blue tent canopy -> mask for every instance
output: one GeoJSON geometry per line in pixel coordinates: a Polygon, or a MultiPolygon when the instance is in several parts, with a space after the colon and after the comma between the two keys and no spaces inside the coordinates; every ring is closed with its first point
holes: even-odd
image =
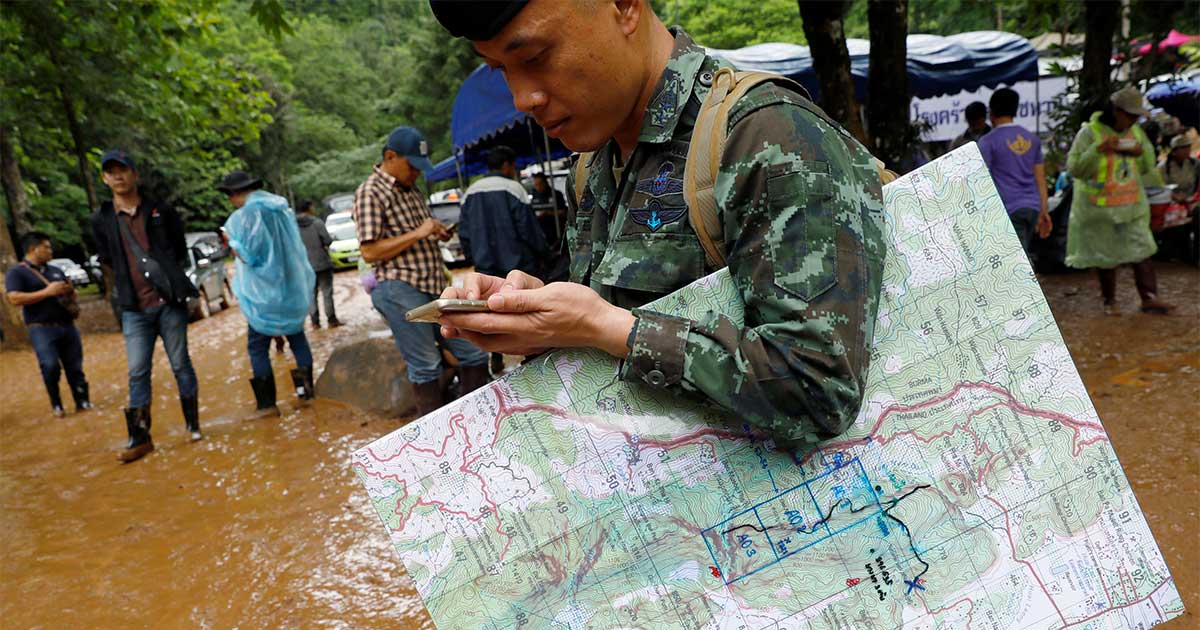
{"type": "MultiPolygon", "coordinates": [[[[923,98],[1026,80],[1036,80],[1038,76],[1037,52],[1027,40],[1015,34],[995,31],[978,31],[946,36],[919,34],[909,35],[907,39],[907,66],[910,92],[914,97],[923,98]]],[[[814,98],[818,98],[818,82],[808,47],[782,43],[766,43],[735,50],[709,49],[710,54],[724,58],[740,69],[770,71],[796,80],[808,89],[814,98]]],[[[858,101],[864,102],[867,90],[870,42],[862,39],[846,39],[858,101]]]]}
{"type": "MultiPolygon", "coordinates": [[[[546,148],[542,130],[527,114],[516,109],[512,97],[502,73],[482,64],[465,79],[456,96],[452,110],[451,137],[454,149],[459,155],[459,167],[464,177],[471,177],[486,172],[484,161],[488,147],[506,145],[517,153],[517,167],[521,168],[546,158],[546,148]]],[[[453,156],[436,164],[434,170],[426,175],[426,181],[433,182],[454,178],[458,175],[453,156]]],[[[564,157],[570,153],[559,141],[550,138],[550,159],[564,157]]]]}

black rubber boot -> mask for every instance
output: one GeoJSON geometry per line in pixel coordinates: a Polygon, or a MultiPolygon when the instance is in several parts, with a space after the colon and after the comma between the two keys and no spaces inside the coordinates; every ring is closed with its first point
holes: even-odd
{"type": "Polygon", "coordinates": [[[129,463],[138,459],[153,451],[154,447],[150,436],[151,422],[150,410],[147,406],[140,408],[128,408],[124,410],[129,438],[125,447],[118,455],[118,459],[123,463],[129,463]]]}
{"type": "Polygon", "coordinates": [[[279,411],[276,405],[276,390],[273,374],[265,378],[251,378],[250,382],[256,401],[256,411],[251,418],[260,418],[272,415],[279,416],[279,411]]]}
{"type": "Polygon", "coordinates": [[[199,424],[198,413],[198,397],[181,397],[180,400],[186,427],[190,434],[190,439],[194,442],[203,439],[199,424]]]}
{"type": "Polygon", "coordinates": [[[476,366],[469,366],[459,365],[460,397],[464,396],[475,390],[488,384],[491,380],[487,363],[476,366]]]}
{"type": "Polygon", "coordinates": [[[315,390],[313,380],[313,370],[311,365],[307,367],[292,369],[291,374],[297,397],[303,401],[312,400],[315,396],[315,390]]]}
{"type": "Polygon", "coordinates": [[[85,382],[76,388],[72,388],[73,397],[76,407],[76,412],[80,412],[92,409],[89,396],[89,385],[85,382]]]}
{"type": "Polygon", "coordinates": [[[48,379],[44,377],[43,381],[52,406],[53,413],[57,418],[66,415],[62,404],[59,385],[57,379],[52,382],[48,379]]]}
{"type": "Polygon", "coordinates": [[[417,384],[413,384],[413,389],[416,400],[418,418],[424,416],[440,408],[443,404],[442,384],[437,380],[429,382],[417,384]]]}

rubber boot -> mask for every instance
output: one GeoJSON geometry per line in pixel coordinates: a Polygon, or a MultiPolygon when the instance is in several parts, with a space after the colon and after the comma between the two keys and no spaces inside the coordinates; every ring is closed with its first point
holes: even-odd
{"type": "Polygon", "coordinates": [[[491,374],[496,377],[498,377],[504,372],[504,354],[497,352],[491,352],[490,363],[491,374]]]}
{"type": "Polygon", "coordinates": [[[273,374],[265,378],[251,378],[250,383],[253,390],[256,401],[256,409],[254,414],[252,414],[251,419],[256,419],[271,416],[279,416],[279,411],[276,405],[276,390],[273,374]]]}
{"type": "Polygon", "coordinates": [[[295,389],[296,395],[300,400],[305,401],[312,400],[315,396],[315,390],[313,382],[313,373],[312,366],[308,366],[291,370],[291,375],[295,389]]]}
{"type": "Polygon", "coordinates": [[[85,381],[77,388],[72,388],[72,392],[76,407],[76,412],[80,412],[90,410],[92,407],[89,396],[89,386],[85,381]]]}
{"type": "Polygon", "coordinates": [[[129,463],[146,455],[155,449],[150,435],[151,423],[150,409],[146,407],[139,408],[128,408],[124,410],[129,438],[125,447],[118,455],[118,459],[123,463],[129,463]]]}
{"type": "Polygon", "coordinates": [[[181,397],[180,401],[183,413],[186,428],[190,434],[190,440],[194,442],[204,439],[199,426],[198,411],[198,398],[194,396],[192,397],[181,397]]]}
{"type": "Polygon", "coordinates": [[[52,412],[55,417],[63,417],[65,414],[61,399],[59,384],[57,379],[53,382],[44,377],[43,381],[52,406],[52,412]]]}
{"type": "Polygon", "coordinates": [[[413,389],[416,400],[418,418],[424,416],[440,408],[443,404],[442,385],[437,379],[426,383],[413,384],[413,389]]]}
{"type": "Polygon", "coordinates": [[[1141,300],[1141,310],[1148,313],[1161,314],[1167,314],[1175,307],[1157,298],[1157,286],[1156,273],[1150,260],[1145,260],[1133,265],[1135,281],[1141,300]]]}
{"type": "Polygon", "coordinates": [[[471,392],[488,384],[491,380],[489,372],[487,363],[475,366],[459,365],[460,397],[465,396],[471,392]]]}

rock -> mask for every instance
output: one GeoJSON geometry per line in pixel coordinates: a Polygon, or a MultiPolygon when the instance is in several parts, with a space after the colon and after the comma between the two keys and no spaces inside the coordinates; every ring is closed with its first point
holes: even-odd
{"type": "Polygon", "coordinates": [[[370,338],[338,347],[333,351],[316,383],[317,396],[340,401],[362,409],[380,413],[393,417],[409,414],[415,410],[415,401],[411,384],[407,378],[404,360],[390,337],[370,338]]]}

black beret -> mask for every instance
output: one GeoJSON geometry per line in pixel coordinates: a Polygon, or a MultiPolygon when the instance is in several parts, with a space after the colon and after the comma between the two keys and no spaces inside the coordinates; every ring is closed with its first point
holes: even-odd
{"type": "Polygon", "coordinates": [[[437,20],[455,37],[463,37],[472,41],[484,41],[494,38],[526,5],[529,0],[430,0],[430,6],[437,20]]]}

